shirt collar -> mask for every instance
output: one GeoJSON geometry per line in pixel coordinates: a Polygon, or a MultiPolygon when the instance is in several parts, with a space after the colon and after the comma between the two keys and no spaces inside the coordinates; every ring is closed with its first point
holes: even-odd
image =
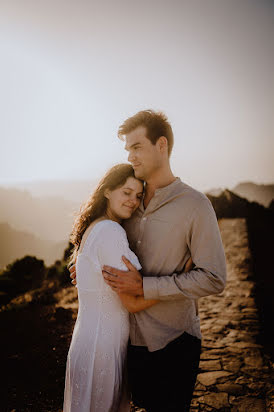
{"type": "Polygon", "coordinates": [[[144,195],[140,204],[139,209],[142,213],[143,213],[148,210],[148,211],[152,211],[156,208],[158,208],[161,204],[169,199],[169,197],[173,198],[175,193],[177,192],[176,187],[178,185],[182,183],[180,178],[176,176],[176,178],[173,182],[166,186],[161,188],[156,189],[154,195],[151,200],[147,208],[145,210],[143,202],[144,200],[144,195]]]}
{"type": "Polygon", "coordinates": [[[155,192],[154,196],[157,195],[157,196],[159,195],[166,194],[170,193],[170,192],[177,184],[181,182],[181,179],[178,177],[176,177],[176,178],[173,182],[166,186],[161,188],[156,189],[155,192]]]}

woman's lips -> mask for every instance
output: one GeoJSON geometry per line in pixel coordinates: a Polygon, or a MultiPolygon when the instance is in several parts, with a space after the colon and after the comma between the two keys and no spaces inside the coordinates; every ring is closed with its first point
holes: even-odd
{"type": "Polygon", "coordinates": [[[126,205],[123,205],[126,207],[132,210],[134,210],[134,207],[126,205]]]}

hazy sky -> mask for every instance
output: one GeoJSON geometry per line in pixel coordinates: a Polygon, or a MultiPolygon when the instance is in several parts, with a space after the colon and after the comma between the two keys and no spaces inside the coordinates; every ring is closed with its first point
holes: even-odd
{"type": "Polygon", "coordinates": [[[175,138],[175,145],[171,161],[174,172],[186,182],[201,190],[217,187],[231,187],[240,181],[250,180],[260,183],[274,183],[274,1],[256,0],[137,0],[85,0],[28,0],[11,1],[0,0],[0,97],[1,119],[0,183],[6,181],[73,178],[91,178],[99,176],[114,163],[126,161],[126,153],[123,149],[124,144],[116,137],[117,128],[127,117],[142,109],[152,108],[166,112],[173,127],[175,138]]]}

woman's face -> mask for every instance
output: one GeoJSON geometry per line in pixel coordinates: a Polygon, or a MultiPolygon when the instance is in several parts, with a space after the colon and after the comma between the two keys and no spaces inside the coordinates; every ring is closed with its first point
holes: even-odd
{"type": "Polygon", "coordinates": [[[133,177],[129,177],[124,185],[112,191],[106,189],[105,196],[108,200],[107,212],[106,213],[109,218],[120,223],[121,220],[130,218],[133,213],[138,207],[142,198],[143,192],[143,184],[138,180],[133,177]]]}

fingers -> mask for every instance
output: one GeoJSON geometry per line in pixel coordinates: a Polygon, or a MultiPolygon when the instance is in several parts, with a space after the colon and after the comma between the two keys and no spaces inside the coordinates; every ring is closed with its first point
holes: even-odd
{"type": "Polygon", "coordinates": [[[105,281],[113,290],[117,292],[121,286],[121,280],[119,278],[112,275],[104,271],[103,272],[102,271],[103,275],[105,281]]]}
{"type": "Polygon", "coordinates": [[[76,280],[76,271],[74,271],[74,272],[70,274],[70,278],[74,280],[75,278],[76,280]]]}
{"type": "Polygon", "coordinates": [[[125,272],[118,269],[107,266],[103,266],[103,271],[107,272],[112,275],[115,276],[119,276],[124,274],[125,272]]]}
{"type": "Polygon", "coordinates": [[[114,284],[117,284],[119,281],[118,277],[114,275],[110,274],[107,272],[103,270],[102,272],[103,274],[104,279],[114,284]]]}
{"type": "Polygon", "coordinates": [[[69,267],[68,268],[68,269],[71,274],[76,273],[76,265],[75,264],[69,267]]]}
{"type": "Polygon", "coordinates": [[[130,271],[136,271],[136,269],[128,259],[124,256],[122,256],[122,259],[125,264],[130,271]]]}
{"type": "Polygon", "coordinates": [[[71,283],[74,285],[78,284],[77,283],[76,278],[76,266],[75,264],[69,267],[68,268],[68,269],[70,273],[70,278],[72,279],[71,283]]]}

